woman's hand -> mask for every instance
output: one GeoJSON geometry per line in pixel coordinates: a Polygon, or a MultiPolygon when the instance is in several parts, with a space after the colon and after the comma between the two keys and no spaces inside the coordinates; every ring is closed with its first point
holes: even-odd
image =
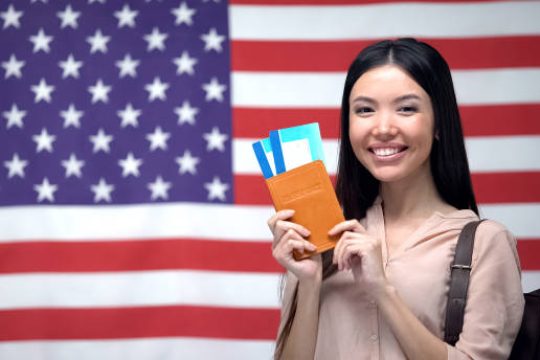
{"type": "Polygon", "coordinates": [[[369,235],[361,224],[356,220],[350,220],[339,223],[328,232],[332,236],[342,234],[334,250],[333,262],[337,265],[339,270],[344,270],[351,269],[357,282],[376,297],[378,293],[382,292],[387,284],[383,268],[382,262],[381,241],[369,235]]]}
{"type": "Polygon", "coordinates": [[[294,249],[300,253],[308,251],[315,251],[317,247],[305,239],[311,234],[305,227],[287,220],[293,216],[295,210],[280,210],[268,220],[268,225],[273,234],[274,239],[272,244],[273,256],[280,264],[297,277],[299,281],[308,280],[320,280],[322,276],[322,260],[319,253],[308,258],[296,261],[293,256],[294,249]]]}

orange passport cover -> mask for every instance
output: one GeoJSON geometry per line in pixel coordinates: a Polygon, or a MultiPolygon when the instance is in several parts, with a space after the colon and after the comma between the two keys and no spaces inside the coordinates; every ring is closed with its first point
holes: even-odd
{"type": "Polygon", "coordinates": [[[295,213],[290,221],[303,225],[311,232],[308,240],[317,246],[316,252],[308,252],[304,254],[294,253],[296,259],[306,258],[316,253],[321,253],[334,247],[339,237],[335,236],[330,237],[327,232],[337,224],[345,220],[328,174],[321,160],[317,160],[272,177],[266,180],[276,211],[284,209],[294,209],[295,213]]]}

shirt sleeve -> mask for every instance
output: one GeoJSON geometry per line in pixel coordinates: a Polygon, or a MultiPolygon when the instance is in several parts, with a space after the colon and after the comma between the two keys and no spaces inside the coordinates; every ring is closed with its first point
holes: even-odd
{"type": "Polygon", "coordinates": [[[467,302],[465,309],[463,330],[455,347],[448,345],[448,359],[507,359],[520,327],[524,306],[524,299],[522,291],[519,260],[516,247],[516,239],[501,225],[492,221],[486,221],[478,226],[475,240],[467,302]]]}

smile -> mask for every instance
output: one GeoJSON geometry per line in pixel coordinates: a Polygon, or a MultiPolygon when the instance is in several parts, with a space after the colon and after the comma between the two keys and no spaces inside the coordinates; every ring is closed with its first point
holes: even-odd
{"type": "Polygon", "coordinates": [[[390,146],[388,147],[371,147],[367,149],[373,154],[374,154],[377,159],[382,160],[392,160],[400,158],[403,153],[409,148],[405,146],[390,146]]]}

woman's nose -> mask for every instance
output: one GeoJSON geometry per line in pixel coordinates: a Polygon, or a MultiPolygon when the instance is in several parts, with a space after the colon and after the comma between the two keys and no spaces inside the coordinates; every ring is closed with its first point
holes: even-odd
{"type": "Polygon", "coordinates": [[[377,120],[373,129],[373,134],[376,136],[394,136],[397,134],[397,130],[390,114],[380,114],[377,119],[377,120]]]}

